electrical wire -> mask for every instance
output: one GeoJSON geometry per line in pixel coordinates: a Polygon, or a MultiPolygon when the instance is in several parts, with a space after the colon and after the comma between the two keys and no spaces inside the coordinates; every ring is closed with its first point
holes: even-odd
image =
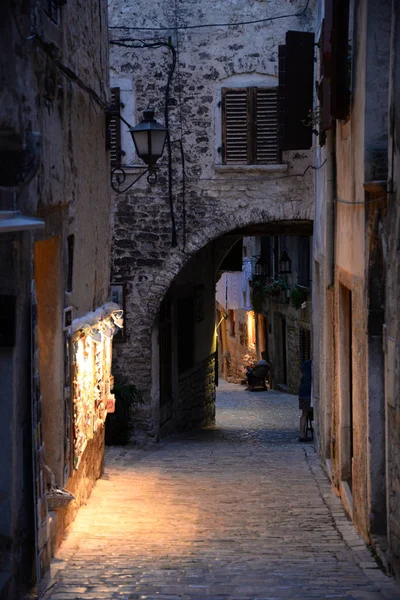
{"type": "Polygon", "coordinates": [[[366,205],[373,202],[376,202],[387,199],[387,195],[384,195],[377,198],[369,198],[364,201],[359,201],[351,202],[353,201],[348,201],[338,198],[335,199],[335,203],[337,203],[351,206],[360,205],[366,205]]]}
{"type": "Polygon", "coordinates": [[[171,247],[178,246],[175,214],[173,200],[173,177],[172,156],[171,141],[169,127],[169,107],[170,89],[176,66],[177,57],[176,56],[176,51],[170,39],[166,42],[162,41],[152,42],[145,42],[142,40],[134,38],[122,38],[117,40],[110,40],[110,44],[122,47],[137,49],[152,48],[166,48],[170,51],[172,59],[168,72],[167,81],[165,92],[164,120],[167,131],[166,143],[168,155],[168,193],[172,231],[171,240],[171,247]]]}
{"type": "Polygon", "coordinates": [[[280,19],[294,17],[301,17],[306,11],[309,4],[309,0],[307,0],[305,7],[298,12],[270,17],[262,19],[253,20],[231,23],[212,23],[192,25],[161,26],[157,27],[141,27],[119,26],[109,26],[110,29],[128,30],[147,31],[185,30],[213,27],[232,27],[240,25],[249,25],[269,22],[280,19]]]}
{"type": "Polygon", "coordinates": [[[54,63],[59,69],[70,81],[74,83],[89,95],[93,101],[105,111],[109,111],[110,107],[105,101],[101,99],[97,92],[83,82],[83,80],[73,71],[59,60],[58,60],[54,54],[53,45],[44,41],[38,34],[34,34],[28,38],[24,39],[31,39],[37,41],[39,45],[44,52],[54,63]]]}
{"type": "Polygon", "coordinates": [[[250,181],[263,181],[267,183],[271,181],[275,181],[284,179],[288,178],[299,177],[303,178],[310,169],[315,171],[320,169],[326,164],[327,160],[326,158],[319,166],[312,165],[308,165],[302,173],[291,174],[278,177],[267,178],[266,176],[254,177],[250,175],[244,178],[237,178],[227,177],[221,178],[217,177],[209,178],[188,179],[188,181],[213,181],[217,182],[228,181],[232,182],[243,181],[249,182],[250,181]]]}

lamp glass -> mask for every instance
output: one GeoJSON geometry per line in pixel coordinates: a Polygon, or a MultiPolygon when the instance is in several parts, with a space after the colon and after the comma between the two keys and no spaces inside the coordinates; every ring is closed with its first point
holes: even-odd
{"type": "Polygon", "coordinates": [[[148,156],[150,148],[149,147],[149,138],[148,131],[144,130],[140,131],[135,131],[131,130],[133,140],[135,145],[136,151],[139,157],[142,158],[142,156],[148,156]]]}
{"type": "Polygon", "coordinates": [[[168,133],[166,128],[154,119],[154,111],[149,109],[143,112],[144,119],[139,124],[129,129],[138,155],[145,163],[151,166],[160,158],[163,152],[166,139],[168,133]]]}

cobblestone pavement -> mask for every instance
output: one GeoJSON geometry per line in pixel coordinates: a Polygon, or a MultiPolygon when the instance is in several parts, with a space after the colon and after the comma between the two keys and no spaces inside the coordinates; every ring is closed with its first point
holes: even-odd
{"type": "Polygon", "coordinates": [[[148,449],[114,448],[107,449],[105,474],[97,484],[87,506],[82,507],[52,565],[54,583],[46,596],[47,600],[93,599],[178,600],[288,600],[321,599],[372,600],[400,598],[400,589],[378,569],[376,563],[347,518],[320,467],[313,446],[297,443],[297,397],[277,392],[248,392],[243,387],[223,382],[218,391],[217,427],[178,435],[148,449]]]}

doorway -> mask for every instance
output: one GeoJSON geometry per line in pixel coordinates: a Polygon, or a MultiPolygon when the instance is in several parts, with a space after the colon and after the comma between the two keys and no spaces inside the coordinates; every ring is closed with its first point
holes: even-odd
{"type": "Polygon", "coordinates": [[[275,349],[274,374],[275,383],[280,384],[287,385],[287,343],[286,320],[285,316],[279,313],[275,313],[274,317],[275,319],[275,349]]]}
{"type": "Polygon", "coordinates": [[[160,308],[159,327],[159,354],[160,376],[160,425],[161,427],[172,418],[172,405],[173,401],[172,397],[173,393],[172,378],[172,301],[167,297],[163,301],[160,308]]]}
{"type": "Polygon", "coordinates": [[[353,424],[353,394],[352,375],[353,369],[352,346],[352,292],[341,283],[340,288],[340,355],[339,359],[340,369],[340,435],[341,442],[340,444],[341,460],[341,480],[347,483],[351,492],[352,488],[353,473],[352,470],[354,453],[353,442],[354,429],[353,424]]]}

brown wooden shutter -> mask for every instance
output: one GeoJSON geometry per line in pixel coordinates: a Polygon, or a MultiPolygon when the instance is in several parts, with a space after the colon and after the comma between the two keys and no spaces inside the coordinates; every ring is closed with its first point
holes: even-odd
{"type": "Polygon", "coordinates": [[[275,164],[279,162],[278,139],[278,98],[277,89],[255,88],[255,150],[254,155],[256,164],[275,164]]]}
{"type": "Polygon", "coordinates": [[[312,145],[312,128],[305,126],[303,122],[307,119],[309,112],[313,110],[314,66],[314,34],[305,32],[290,31],[286,32],[286,47],[279,46],[279,97],[280,109],[279,134],[281,150],[309,149],[312,145]]]}
{"type": "Polygon", "coordinates": [[[304,328],[300,328],[299,333],[299,362],[301,367],[304,362],[311,359],[311,338],[310,331],[304,328]]]}
{"type": "Polygon", "coordinates": [[[286,135],[287,127],[286,93],[286,46],[281,44],[278,48],[279,81],[278,90],[278,126],[279,146],[281,150],[286,149],[287,143],[286,135]]]}
{"type": "MultiPolygon", "coordinates": [[[[111,167],[114,168],[119,166],[121,162],[121,148],[120,121],[119,117],[115,115],[110,117],[108,126],[109,130],[109,138],[110,160],[111,167]]],[[[120,113],[120,88],[116,87],[111,88],[111,110],[120,113]]]]}
{"type": "Polygon", "coordinates": [[[224,158],[223,162],[226,164],[247,164],[251,162],[249,143],[250,116],[249,115],[250,108],[248,96],[248,89],[245,88],[241,89],[222,89],[222,96],[223,124],[223,144],[224,158]]]}
{"type": "Polygon", "coordinates": [[[331,115],[338,119],[346,119],[349,113],[350,103],[350,81],[349,50],[349,0],[333,0],[332,11],[332,49],[331,72],[331,115]]]}
{"type": "MultiPolygon", "coordinates": [[[[319,88],[320,114],[321,121],[320,128],[324,131],[331,128],[332,124],[330,105],[331,85],[331,37],[332,25],[331,14],[325,12],[326,16],[323,23],[320,41],[320,84],[319,88]]],[[[326,1],[325,6],[326,8],[327,3],[326,1]]]]}

